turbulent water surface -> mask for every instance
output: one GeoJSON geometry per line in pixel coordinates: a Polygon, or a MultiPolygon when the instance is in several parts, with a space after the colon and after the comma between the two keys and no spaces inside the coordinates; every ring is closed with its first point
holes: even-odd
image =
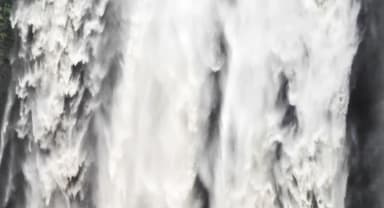
{"type": "MultiPolygon", "coordinates": [[[[9,55],[12,71],[1,128],[0,147],[0,207],[57,208],[156,208],[356,208],[382,207],[379,194],[370,187],[378,183],[368,181],[384,171],[372,170],[363,164],[371,157],[363,139],[370,131],[371,147],[379,144],[381,119],[370,119],[381,110],[371,112],[363,111],[379,105],[379,89],[374,90],[382,78],[373,79],[383,74],[380,70],[380,47],[375,45],[384,33],[378,8],[384,8],[379,1],[335,0],[43,0],[14,0],[10,20],[15,36],[14,48],[9,55]],[[359,68],[369,68],[371,76],[362,76],[367,73],[359,68]]],[[[375,159],[380,161],[383,156],[376,154],[375,159]]]]}

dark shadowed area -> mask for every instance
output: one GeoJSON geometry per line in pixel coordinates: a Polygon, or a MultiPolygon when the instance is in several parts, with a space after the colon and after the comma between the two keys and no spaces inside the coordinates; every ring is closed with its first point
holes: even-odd
{"type": "Polygon", "coordinates": [[[384,174],[384,90],[384,7],[384,1],[380,0],[362,0],[362,5],[359,17],[359,22],[361,42],[354,60],[351,79],[351,94],[348,112],[348,139],[351,151],[349,160],[350,166],[350,174],[348,180],[346,203],[346,208],[379,208],[384,206],[384,182],[383,178],[384,174]]]}

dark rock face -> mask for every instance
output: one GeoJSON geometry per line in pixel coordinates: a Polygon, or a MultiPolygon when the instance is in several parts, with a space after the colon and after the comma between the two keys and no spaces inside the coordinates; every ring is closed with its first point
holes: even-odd
{"type": "Polygon", "coordinates": [[[347,128],[348,140],[350,147],[350,159],[349,157],[350,172],[348,180],[346,203],[346,208],[379,208],[384,206],[384,180],[382,180],[384,173],[384,12],[384,1],[380,0],[362,0],[362,5],[359,17],[359,25],[361,33],[361,41],[353,63],[351,79],[351,94],[347,120],[347,128]]]}
{"type": "Polygon", "coordinates": [[[25,157],[25,148],[26,144],[25,140],[19,139],[14,139],[9,141],[8,141],[4,149],[4,150],[0,166],[0,207],[11,208],[20,208],[25,207],[25,195],[24,190],[26,185],[24,176],[21,165],[25,157]]]}
{"type": "MultiPolygon", "coordinates": [[[[25,207],[25,195],[24,191],[25,187],[25,180],[21,165],[25,158],[25,150],[27,145],[25,141],[26,140],[18,139],[7,140],[3,139],[0,142],[1,157],[0,155],[0,207],[9,208],[20,208],[25,207]]],[[[11,27],[9,19],[13,0],[0,0],[0,129],[3,129],[3,123],[4,111],[5,111],[8,98],[8,91],[12,78],[12,72],[9,58],[11,53],[14,41],[13,42],[14,33],[11,27]]],[[[16,137],[13,132],[8,132],[10,137],[16,137]]]]}
{"type": "MultiPolygon", "coordinates": [[[[11,69],[8,57],[13,43],[12,38],[13,38],[13,34],[9,19],[12,0],[0,0],[0,118],[4,118],[3,115],[7,98],[8,87],[10,83],[11,77],[11,69]]],[[[2,119],[0,121],[0,127],[1,125],[2,119]]]]}

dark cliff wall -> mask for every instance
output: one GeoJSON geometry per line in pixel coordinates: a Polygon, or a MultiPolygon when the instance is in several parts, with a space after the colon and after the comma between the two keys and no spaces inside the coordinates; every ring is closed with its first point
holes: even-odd
{"type": "Polygon", "coordinates": [[[10,83],[11,77],[11,69],[9,61],[9,54],[11,49],[13,45],[13,34],[9,19],[10,14],[12,5],[12,0],[0,0],[0,125],[1,127],[1,122],[3,115],[7,98],[8,87],[10,83]]]}
{"type": "Polygon", "coordinates": [[[383,196],[384,192],[384,92],[384,0],[361,0],[362,6],[359,17],[359,22],[361,42],[353,63],[351,78],[351,94],[347,122],[347,133],[351,151],[349,160],[350,168],[350,174],[348,180],[346,203],[346,208],[381,208],[384,204],[383,196]]]}
{"type": "MultiPolygon", "coordinates": [[[[23,140],[11,139],[13,140],[4,140],[3,137],[0,141],[0,208],[21,208],[25,207],[24,198],[24,192],[25,186],[24,177],[21,170],[21,162],[24,157],[24,148],[27,143],[23,140]]],[[[2,121],[6,103],[7,104],[8,90],[11,80],[11,69],[9,57],[14,43],[14,33],[11,27],[9,19],[12,8],[12,2],[15,0],[0,0],[0,127],[2,127],[2,121]]]]}

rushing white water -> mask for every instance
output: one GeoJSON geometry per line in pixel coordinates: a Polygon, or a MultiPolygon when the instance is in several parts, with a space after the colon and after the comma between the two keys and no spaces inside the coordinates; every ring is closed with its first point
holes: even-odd
{"type": "Polygon", "coordinates": [[[107,208],[146,207],[168,208],[209,207],[217,208],[250,207],[304,207],[343,208],[347,174],[346,166],[345,123],[348,98],[349,73],[358,42],[356,20],[360,5],[352,0],[160,0],[80,0],[35,0],[16,3],[12,21],[19,34],[19,49],[13,61],[15,98],[9,104],[7,117],[10,124],[6,128],[16,128],[18,138],[28,140],[29,145],[23,167],[27,185],[26,196],[26,207],[90,207],[83,200],[90,201],[97,207],[107,208]],[[12,104],[20,101],[16,122],[11,122],[12,104]],[[113,84],[108,85],[108,74],[118,75],[113,84]]]}
{"type": "Polygon", "coordinates": [[[345,120],[348,98],[348,77],[356,47],[356,38],[355,25],[358,8],[349,1],[273,1],[239,1],[236,8],[230,8],[223,14],[225,29],[231,51],[231,55],[224,97],[219,161],[216,167],[216,178],[214,190],[214,207],[280,207],[311,207],[315,200],[319,207],[343,207],[344,195],[346,183],[345,156],[345,120]],[[282,74],[287,78],[287,106],[276,106],[276,101],[282,74]],[[287,116],[292,118],[292,111],[296,113],[297,119],[292,127],[283,127],[287,116]]]}
{"type": "Polygon", "coordinates": [[[212,57],[210,49],[214,38],[211,33],[213,27],[211,2],[204,0],[191,1],[187,0],[177,1],[131,1],[129,5],[129,15],[124,30],[127,34],[122,75],[119,85],[115,91],[109,132],[103,142],[103,150],[98,152],[105,158],[106,165],[102,159],[98,166],[107,165],[99,177],[99,185],[98,206],[107,207],[188,207],[187,199],[195,177],[195,164],[197,149],[202,135],[199,131],[199,122],[205,116],[199,108],[199,95],[203,90],[201,85],[206,75],[212,57]]]}
{"type": "Polygon", "coordinates": [[[100,83],[106,71],[101,61],[96,62],[92,61],[99,58],[99,47],[103,40],[101,35],[104,29],[101,19],[104,14],[107,1],[100,1],[96,2],[92,0],[78,1],[61,1],[39,0],[27,2],[21,1],[15,3],[16,9],[11,19],[13,27],[18,30],[20,46],[13,61],[15,101],[19,106],[15,113],[19,118],[13,125],[17,133],[18,138],[28,140],[28,152],[23,167],[24,176],[28,184],[26,191],[27,207],[57,207],[76,206],[71,203],[69,198],[82,197],[83,193],[79,193],[86,176],[84,169],[88,166],[88,152],[84,146],[84,140],[90,115],[94,104],[95,99],[89,100],[99,92],[100,83]],[[71,183],[72,178],[77,178],[79,182],[71,183]]]}

